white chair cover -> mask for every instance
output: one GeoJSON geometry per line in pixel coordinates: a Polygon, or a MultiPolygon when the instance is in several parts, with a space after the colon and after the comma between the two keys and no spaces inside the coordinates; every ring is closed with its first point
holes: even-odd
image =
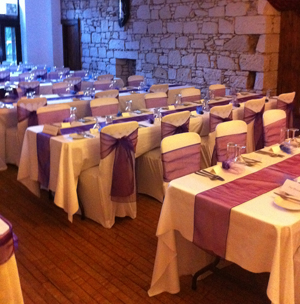
{"type": "Polygon", "coordinates": [[[77,77],[84,78],[86,76],[87,72],[83,70],[76,70],[78,71],[74,71],[73,76],[73,77],[77,77]]]}
{"type": "Polygon", "coordinates": [[[111,84],[111,80],[105,79],[100,80],[94,81],[93,86],[95,89],[96,90],[107,90],[109,89],[111,84]]]}
{"type": "Polygon", "coordinates": [[[70,105],[64,104],[58,104],[56,105],[50,105],[38,108],[37,110],[38,124],[41,125],[62,122],[66,119],[70,117],[70,105]]]}
{"type": "Polygon", "coordinates": [[[30,92],[34,92],[35,95],[39,95],[39,93],[40,83],[37,81],[23,81],[19,82],[18,86],[21,91],[18,91],[20,97],[25,96],[27,92],[32,91],[30,92]]]}
{"type": "Polygon", "coordinates": [[[34,74],[36,80],[38,78],[47,79],[47,70],[45,69],[34,69],[36,70],[32,70],[31,73],[34,74]]]}
{"type": "Polygon", "coordinates": [[[80,91],[81,87],[81,81],[82,81],[80,77],[71,77],[67,78],[63,80],[64,82],[72,84],[74,86],[74,90],[77,92],[78,91],[80,91]]]}
{"type": "Polygon", "coordinates": [[[159,92],[155,93],[149,93],[145,95],[145,102],[146,108],[151,108],[162,107],[167,106],[168,99],[167,98],[167,94],[163,92],[159,92]]]}
{"type": "Polygon", "coordinates": [[[144,76],[140,75],[131,75],[133,76],[129,76],[128,79],[128,85],[131,86],[136,87],[140,86],[140,83],[144,81],[144,76]]]}
{"type": "Polygon", "coordinates": [[[110,80],[110,81],[115,77],[111,74],[107,74],[103,75],[99,75],[97,78],[97,80],[110,80]]]}
{"type": "MultiPolygon", "coordinates": [[[[137,161],[137,181],[138,193],[143,193],[155,198],[159,201],[162,202],[165,194],[163,186],[163,171],[161,159],[161,148],[156,148],[140,156],[137,161]]],[[[173,129],[173,134],[171,134],[172,130],[168,127],[171,125],[177,127],[184,125],[188,128],[184,131],[188,133],[189,127],[190,111],[185,111],[167,115],[162,118],[161,131],[161,135],[168,133],[171,135],[176,134],[176,128],[173,129]],[[167,132],[164,131],[168,128],[167,132]]]]}
{"type": "Polygon", "coordinates": [[[189,88],[181,90],[181,102],[189,102],[200,101],[201,97],[201,93],[200,89],[192,88],[189,88]]]}
{"type": "Polygon", "coordinates": [[[21,73],[19,76],[19,82],[24,82],[30,80],[28,79],[33,80],[31,79],[35,80],[37,79],[36,75],[32,74],[34,73],[28,72],[23,72],[25,73],[21,73]]]}
{"type": "Polygon", "coordinates": [[[119,104],[118,99],[114,98],[110,98],[109,97],[105,98],[98,98],[91,100],[90,104],[91,108],[92,116],[102,116],[114,114],[117,114],[119,110],[119,104]]]}
{"type": "MultiPolygon", "coordinates": [[[[112,201],[111,196],[112,178],[115,155],[115,151],[114,151],[100,161],[99,166],[87,169],[80,174],[78,188],[79,199],[82,203],[87,217],[101,224],[106,228],[111,228],[115,222],[115,217],[123,217],[128,216],[134,219],[136,216],[136,199],[132,202],[120,202],[112,201]]],[[[127,123],[114,124],[103,128],[101,132],[116,138],[121,138],[125,136],[128,136],[138,129],[138,122],[129,122],[127,123]]],[[[134,154],[130,153],[133,160],[133,166],[135,163],[134,154]]],[[[135,182],[134,184],[134,198],[136,189],[135,182]]]]}
{"type": "MultiPolygon", "coordinates": [[[[55,94],[62,94],[71,93],[67,90],[69,86],[70,85],[66,82],[60,82],[58,83],[53,83],[52,88],[52,93],[55,94]]],[[[72,84],[70,89],[73,90],[74,88],[74,87],[72,84]]]]}
{"type": "Polygon", "coordinates": [[[153,93],[162,92],[167,94],[169,89],[169,85],[167,84],[155,84],[157,85],[152,85],[149,90],[149,92],[153,93]]]}
{"type": "Polygon", "coordinates": [[[104,90],[106,91],[98,92],[95,94],[95,98],[108,98],[106,97],[113,98],[118,98],[119,94],[119,91],[117,90],[104,90]]]}

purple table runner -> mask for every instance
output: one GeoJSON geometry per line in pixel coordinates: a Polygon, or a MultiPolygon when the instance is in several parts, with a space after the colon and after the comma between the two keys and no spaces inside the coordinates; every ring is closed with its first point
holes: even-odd
{"type": "Polygon", "coordinates": [[[286,179],[291,178],[293,179],[300,176],[300,155],[298,154],[279,163],[220,186],[213,188],[198,194],[195,196],[194,217],[194,228],[193,243],[199,247],[212,252],[221,257],[225,258],[226,254],[226,245],[230,219],[231,208],[244,203],[272,190],[277,188],[283,184],[286,179]]]}
{"type": "MultiPolygon", "coordinates": [[[[256,99],[258,99],[263,97],[266,95],[262,95],[258,94],[257,95],[253,95],[240,98],[237,99],[237,104],[243,103],[249,100],[256,99]]],[[[209,104],[210,109],[211,108],[215,106],[225,105],[229,104],[232,100],[231,98],[230,100],[226,100],[218,102],[215,102],[211,104],[209,104]]]]}
{"type": "Polygon", "coordinates": [[[0,219],[2,219],[9,227],[9,229],[1,236],[0,237],[0,265],[4,264],[5,263],[9,260],[12,255],[14,251],[14,247],[17,247],[17,238],[14,234],[12,230],[12,226],[10,222],[0,215],[0,219]]]}

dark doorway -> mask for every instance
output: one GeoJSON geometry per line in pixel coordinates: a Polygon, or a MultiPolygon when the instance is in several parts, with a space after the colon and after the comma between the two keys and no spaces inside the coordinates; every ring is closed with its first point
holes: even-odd
{"type": "Polygon", "coordinates": [[[72,70],[81,70],[81,63],[80,40],[80,24],[79,19],[77,20],[63,20],[61,21],[62,25],[63,35],[63,46],[64,66],[68,67],[72,70]]]}

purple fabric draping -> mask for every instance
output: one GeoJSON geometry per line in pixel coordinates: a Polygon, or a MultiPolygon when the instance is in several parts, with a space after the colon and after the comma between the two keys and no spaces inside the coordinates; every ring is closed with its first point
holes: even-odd
{"type": "Polygon", "coordinates": [[[215,97],[224,97],[226,95],[226,91],[225,88],[219,88],[221,89],[217,89],[213,90],[214,92],[215,97]]]}
{"type": "Polygon", "coordinates": [[[70,109],[62,109],[60,110],[56,110],[58,111],[40,113],[36,116],[38,116],[38,124],[41,125],[59,122],[63,122],[64,120],[70,116],[70,109]]]}
{"type": "MultiPolygon", "coordinates": [[[[252,95],[240,98],[237,99],[237,103],[243,103],[249,100],[254,99],[258,99],[264,97],[264,95],[258,94],[256,95],[252,95]]],[[[225,100],[217,102],[211,103],[209,104],[210,108],[214,107],[215,106],[224,105],[228,104],[233,100],[229,99],[231,100],[225,100]]]]}
{"type": "Polygon", "coordinates": [[[277,109],[280,109],[285,111],[286,113],[286,127],[288,128],[292,128],[293,126],[293,106],[294,108],[293,102],[289,104],[279,99],[277,101],[277,109]]]}
{"type": "Polygon", "coordinates": [[[200,170],[200,160],[201,144],[199,143],[167,152],[162,154],[163,175],[163,179],[165,182],[169,182],[172,180],[192,173],[200,170]]]}
{"type": "Polygon", "coordinates": [[[162,116],[166,116],[166,115],[178,112],[187,111],[187,110],[190,111],[194,111],[198,109],[196,108],[200,106],[196,106],[196,105],[194,106],[190,106],[177,108],[174,110],[169,110],[161,112],[162,116]]]}
{"type": "Polygon", "coordinates": [[[244,108],[244,121],[248,124],[252,122],[254,119],[254,134],[255,150],[263,149],[264,145],[263,131],[263,127],[262,114],[263,116],[265,106],[263,106],[261,110],[259,112],[255,112],[247,107],[244,108]]]}
{"type": "Polygon", "coordinates": [[[26,119],[28,119],[28,127],[38,125],[38,121],[36,111],[30,111],[22,107],[18,106],[17,105],[17,110],[18,122],[21,122],[25,120],[26,119]]]}
{"type": "Polygon", "coordinates": [[[109,135],[104,133],[100,133],[100,139],[101,159],[103,159],[107,156],[113,151],[115,151],[115,156],[112,175],[111,196],[111,200],[115,202],[119,202],[123,203],[128,202],[135,202],[135,195],[134,186],[135,182],[134,173],[135,151],[138,138],[138,128],[130,134],[121,138],[115,138],[109,135]]]}
{"type": "Polygon", "coordinates": [[[186,121],[186,122],[179,126],[175,126],[172,124],[165,122],[161,122],[161,139],[172,135],[177,134],[188,132],[189,132],[189,130],[190,116],[186,121]]]}
{"type": "Polygon", "coordinates": [[[224,122],[233,120],[232,119],[232,110],[228,116],[224,118],[210,113],[209,128],[209,132],[211,133],[215,131],[216,127],[218,124],[224,122]]]}
{"type": "Polygon", "coordinates": [[[46,188],[48,188],[49,183],[50,171],[50,139],[52,135],[47,134],[40,132],[42,133],[37,133],[36,143],[37,145],[38,167],[38,180],[41,185],[46,188]]]}
{"type": "Polygon", "coordinates": [[[216,138],[215,145],[213,152],[211,163],[212,166],[217,164],[217,162],[221,162],[227,160],[227,143],[232,142],[239,145],[246,146],[246,142],[247,134],[245,133],[241,133],[239,134],[234,134],[216,138]]]}
{"type": "Polygon", "coordinates": [[[167,97],[163,97],[159,98],[155,98],[145,99],[146,108],[151,108],[162,107],[167,106],[167,97]]]}
{"type": "Polygon", "coordinates": [[[128,85],[131,86],[135,87],[139,87],[141,82],[143,81],[141,80],[131,80],[133,81],[128,81],[128,85]]]}
{"type": "Polygon", "coordinates": [[[189,102],[200,101],[201,98],[200,95],[193,95],[189,96],[186,96],[181,98],[181,99],[182,104],[184,102],[189,102]]]}
{"type": "Polygon", "coordinates": [[[193,241],[197,246],[210,251],[221,257],[226,257],[226,246],[230,217],[231,208],[237,206],[265,193],[277,188],[282,185],[287,178],[294,178],[300,176],[300,166],[298,165],[300,161],[300,155],[296,155],[279,163],[263,169],[259,171],[225,184],[197,194],[195,198],[194,215],[194,232],[193,241]]]}
{"type": "Polygon", "coordinates": [[[114,120],[113,123],[116,124],[114,123],[119,123],[133,121],[137,121],[152,120],[154,119],[154,115],[152,114],[144,114],[146,115],[131,116],[133,117],[119,118],[114,120]]]}
{"type": "MultiPolygon", "coordinates": [[[[93,124],[88,124],[74,127],[64,128],[60,129],[60,134],[63,135],[74,133],[89,131],[94,126],[94,122],[93,124]]],[[[102,128],[105,124],[105,122],[99,124],[102,128]]]]}
{"type": "Polygon", "coordinates": [[[108,105],[102,105],[94,107],[91,107],[92,115],[93,116],[102,116],[114,114],[117,114],[119,110],[119,104],[110,104],[108,105]]]}
{"type": "Polygon", "coordinates": [[[2,219],[7,225],[8,223],[9,228],[4,234],[0,236],[0,265],[1,265],[7,262],[10,258],[14,252],[14,245],[16,245],[16,238],[13,233],[11,223],[5,219],[5,218],[0,215],[0,219],[2,219]]]}
{"type": "Polygon", "coordinates": [[[93,86],[96,90],[106,90],[110,89],[110,84],[112,83],[99,83],[95,82],[93,86]]]}
{"type": "Polygon", "coordinates": [[[281,130],[286,128],[286,119],[284,118],[266,126],[264,126],[264,139],[265,143],[264,143],[266,147],[282,143],[285,139],[285,132],[281,132],[281,130]]]}

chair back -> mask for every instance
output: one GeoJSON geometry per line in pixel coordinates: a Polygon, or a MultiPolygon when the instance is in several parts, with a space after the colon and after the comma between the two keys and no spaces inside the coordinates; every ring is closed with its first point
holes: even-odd
{"type": "Polygon", "coordinates": [[[238,120],[232,120],[234,121],[229,121],[218,124],[216,128],[216,133],[215,146],[212,158],[212,165],[214,165],[218,162],[221,162],[227,160],[227,145],[230,141],[236,144],[241,145],[246,147],[247,137],[247,125],[244,121],[238,120]]]}
{"type": "Polygon", "coordinates": [[[220,123],[227,121],[231,121],[232,119],[232,104],[227,104],[229,105],[220,106],[216,106],[210,109],[209,131],[211,133],[215,131],[217,125],[220,123]]]}
{"type": "Polygon", "coordinates": [[[278,109],[274,109],[264,112],[263,116],[264,138],[264,144],[266,147],[283,142],[285,138],[286,120],[286,113],[284,110],[278,109]]]}
{"type": "Polygon", "coordinates": [[[99,75],[97,78],[97,80],[111,80],[109,81],[113,80],[114,76],[111,74],[106,74],[104,75],[99,75]]]}
{"type": "Polygon", "coordinates": [[[167,98],[167,94],[162,92],[157,92],[159,93],[150,93],[145,95],[145,102],[146,108],[150,108],[161,107],[167,106],[167,102],[168,102],[167,98]]]}
{"type": "Polygon", "coordinates": [[[278,96],[277,105],[277,109],[280,109],[285,111],[286,113],[286,124],[287,128],[292,128],[293,126],[293,103],[295,96],[295,92],[290,92],[292,93],[288,93],[282,94],[278,96]]]}
{"type": "Polygon", "coordinates": [[[59,104],[55,105],[50,105],[41,107],[37,109],[38,124],[41,125],[54,123],[63,122],[65,119],[70,117],[70,105],[64,104],[59,104]]]}
{"type": "Polygon", "coordinates": [[[107,80],[103,79],[105,80],[100,80],[94,81],[93,86],[95,89],[96,90],[109,90],[112,82],[113,81],[106,79],[107,80]]]}
{"type": "Polygon", "coordinates": [[[114,80],[113,89],[117,89],[118,90],[123,88],[124,86],[124,82],[121,78],[117,78],[115,79],[114,80]]]}
{"type": "Polygon", "coordinates": [[[214,84],[209,86],[209,90],[210,90],[214,91],[214,96],[217,97],[224,97],[226,94],[226,89],[225,85],[219,84],[214,84]]]}
{"type": "Polygon", "coordinates": [[[77,77],[84,78],[86,76],[87,72],[83,70],[77,70],[76,72],[75,70],[72,76],[73,77],[77,77]]]}
{"type": "Polygon", "coordinates": [[[125,123],[115,124],[107,126],[101,129],[100,138],[100,161],[99,168],[100,172],[110,172],[111,176],[105,178],[111,178],[111,188],[110,195],[112,201],[125,203],[134,202],[136,201],[135,170],[135,151],[138,138],[138,122],[127,122],[125,123]]]}
{"type": "Polygon", "coordinates": [[[37,78],[38,77],[34,74],[30,72],[24,72],[26,73],[21,73],[19,76],[19,82],[28,82],[30,80],[36,80],[37,78]]]}
{"type": "Polygon", "coordinates": [[[245,102],[244,107],[244,120],[247,124],[248,131],[247,144],[247,151],[250,152],[261,149],[264,147],[263,133],[263,129],[262,116],[264,112],[265,104],[265,97],[260,99],[253,99],[245,102]]]}
{"type": "Polygon", "coordinates": [[[161,123],[161,137],[162,139],[168,136],[169,136],[182,133],[189,132],[190,112],[188,111],[182,111],[184,112],[179,112],[167,115],[162,118],[161,123]]]}
{"type": "Polygon", "coordinates": [[[40,78],[44,80],[47,79],[47,70],[45,69],[35,69],[37,70],[32,70],[31,73],[34,74],[35,78],[35,79],[40,78]]]}
{"type": "Polygon", "coordinates": [[[172,180],[197,171],[200,170],[201,139],[198,133],[190,132],[183,134],[177,134],[170,136],[166,137],[162,140],[161,145],[163,172],[163,179],[165,182],[169,182],[172,180]]]}
{"type": "Polygon", "coordinates": [[[131,75],[133,76],[129,76],[128,79],[128,86],[131,86],[136,87],[140,86],[140,83],[144,81],[144,76],[140,75],[131,75]]]}
{"type": "Polygon", "coordinates": [[[95,98],[108,98],[106,97],[113,98],[118,98],[119,96],[119,91],[117,90],[104,90],[106,91],[98,92],[95,94],[95,98]]]}
{"type": "Polygon", "coordinates": [[[158,92],[162,92],[167,94],[169,89],[169,85],[167,84],[155,84],[157,85],[152,85],[149,90],[149,92],[154,93],[158,92]]]}
{"type": "Polygon", "coordinates": [[[64,76],[68,75],[70,72],[70,68],[66,68],[65,67],[61,68],[56,68],[55,70],[58,74],[62,74],[64,76]]]}
{"type": "Polygon", "coordinates": [[[35,95],[39,95],[39,91],[40,83],[37,81],[32,81],[28,82],[26,81],[22,81],[24,82],[19,82],[18,86],[21,90],[21,96],[25,96],[27,92],[34,92],[35,95]]]}
{"type": "Polygon", "coordinates": [[[3,82],[10,81],[10,71],[8,70],[3,70],[5,71],[0,71],[0,82],[3,82]]]}
{"type": "Polygon", "coordinates": [[[79,77],[71,77],[67,78],[63,80],[64,82],[72,84],[74,86],[74,90],[77,92],[80,91],[81,87],[81,78],[79,77]]]}
{"type": "Polygon", "coordinates": [[[117,114],[119,110],[119,104],[118,99],[114,98],[110,98],[109,97],[105,98],[98,98],[91,100],[90,104],[91,108],[92,116],[104,116],[113,114],[117,114]]]}
{"type": "MultiPolygon", "coordinates": [[[[69,87],[69,83],[65,82],[60,82],[58,83],[53,83],[52,88],[52,93],[55,94],[63,94],[70,93],[68,89],[69,87]]],[[[72,90],[74,90],[74,86],[72,84],[70,88],[72,90]]]]}
{"type": "Polygon", "coordinates": [[[52,71],[50,72],[49,72],[47,77],[48,77],[49,80],[55,80],[60,78],[60,77],[57,71],[52,71]]]}
{"type": "Polygon", "coordinates": [[[200,101],[201,99],[201,93],[200,89],[192,88],[187,88],[182,90],[181,91],[181,102],[189,102],[200,101]]]}

